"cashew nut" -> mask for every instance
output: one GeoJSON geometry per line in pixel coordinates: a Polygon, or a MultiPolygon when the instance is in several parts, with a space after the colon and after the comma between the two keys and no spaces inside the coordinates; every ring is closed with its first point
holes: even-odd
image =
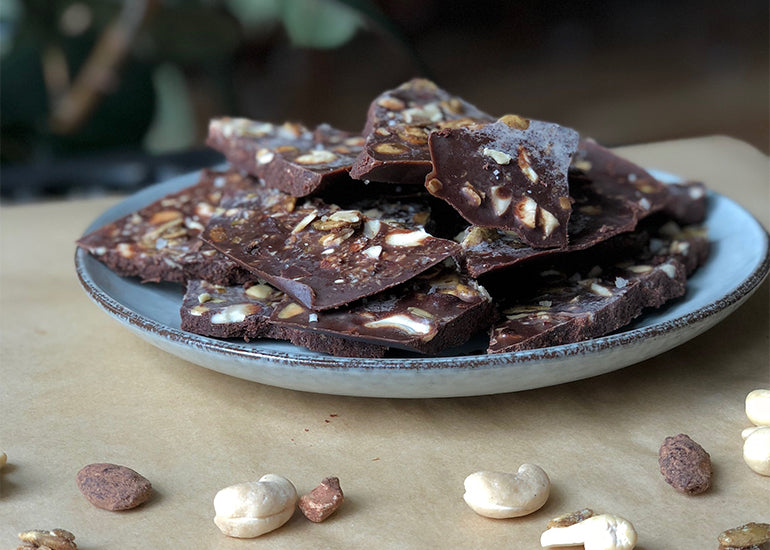
{"type": "Polygon", "coordinates": [[[268,473],[255,482],[240,483],[220,490],[214,498],[215,517],[214,522],[225,535],[240,538],[254,538],[278,528],[288,521],[295,511],[297,495],[294,485],[287,478],[268,473]]]}
{"type": "Polygon", "coordinates": [[[764,476],[770,476],[770,426],[759,426],[743,430],[742,434],[744,438],[743,454],[744,460],[749,467],[755,472],[764,476]]]}
{"type": "Polygon", "coordinates": [[[542,507],[548,498],[550,489],[550,479],[544,470],[535,464],[522,464],[516,474],[488,471],[482,471],[471,474],[464,481],[465,492],[463,496],[466,503],[479,515],[492,518],[507,518],[523,516],[531,513],[542,507]]]}
{"type": "Polygon", "coordinates": [[[746,415],[753,424],[757,426],[770,426],[770,389],[757,389],[750,392],[745,399],[745,407],[746,415]]]}
{"type": "Polygon", "coordinates": [[[585,550],[630,550],[635,547],[637,540],[637,534],[630,522],[620,517],[608,514],[594,515],[584,520],[565,527],[556,527],[548,529],[541,534],[541,547],[564,546],[573,546],[584,545],[585,550]]]}

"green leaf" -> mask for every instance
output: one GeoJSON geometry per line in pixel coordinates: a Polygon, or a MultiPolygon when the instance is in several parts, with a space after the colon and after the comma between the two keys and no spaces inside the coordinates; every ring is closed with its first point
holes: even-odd
{"type": "Polygon", "coordinates": [[[360,13],[347,5],[331,0],[285,0],[282,4],[282,18],[287,34],[294,45],[301,47],[328,49],[339,47],[351,39],[359,28],[363,26],[365,20],[360,13]]]}

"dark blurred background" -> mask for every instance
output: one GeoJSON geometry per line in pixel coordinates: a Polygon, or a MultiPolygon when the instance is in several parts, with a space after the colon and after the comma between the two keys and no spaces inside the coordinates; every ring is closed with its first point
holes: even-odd
{"type": "Polygon", "coordinates": [[[747,141],[766,153],[770,153],[770,15],[767,0],[698,1],[402,0],[3,0],[0,15],[0,191],[5,202],[132,190],[219,161],[220,157],[203,146],[208,121],[212,116],[231,115],[278,122],[294,120],[313,125],[324,121],[347,130],[361,129],[370,99],[416,75],[427,76],[449,91],[496,115],[512,112],[565,124],[610,146],[712,134],[725,134],[747,141]]]}

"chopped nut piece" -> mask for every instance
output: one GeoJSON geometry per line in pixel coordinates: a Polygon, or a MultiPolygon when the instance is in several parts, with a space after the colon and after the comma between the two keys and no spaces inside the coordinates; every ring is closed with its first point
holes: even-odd
{"type": "Polygon", "coordinates": [[[311,152],[301,155],[293,160],[298,164],[306,165],[317,164],[322,164],[329,163],[337,159],[337,155],[329,151],[323,150],[313,150],[311,152]]]}
{"type": "Polygon", "coordinates": [[[420,246],[430,235],[423,230],[416,230],[414,231],[396,231],[392,232],[385,237],[385,242],[391,246],[400,247],[411,247],[420,246]]]}
{"type": "Polygon", "coordinates": [[[483,148],[482,154],[491,158],[498,164],[505,165],[509,164],[512,159],[511,156],[504,152],[488,148],[483,148]]]}
{"type": "Polygon", "coordinates": [[[391,143],[380,143],[375,146],[374,149],[375,152],[388,155],[396,155],[405,153],[408,149],[406,147],[391,143]]]}
{"type": "Polygon", "coordinates": [[[764,550],[770,547],[770,524],[750,522],[741,526],[729,529],[721,533],[718,537],[718,542],[721,544],[719,550],[764,550]]]}
{"type": "Polygon", "coordinates": [[[314,489],[311,492],[300,497],[298,501],[298,505],[302,513],[311,521],[318,523],[324,521],[336,511],[343,504],[344,496],[337,477],[327,477],[314,489]]]}
{"type": "Polygon", "coordinates": [[[275,292],[273,288],[265,284],[256,284],[249,287],[245,290],[245,294],[250,297],[255,299],[262,300],[268,298],[271,294],[275,292]]]}
{"type": "Polygon", "coordinates": [[[512,128],[517,129],[524,130],[528,128],[531,122],[527,119],[518,115],[510,114],[502,116],[498,119],[507,125],[512,128]]]}
{"type": "Polygon", "coordinates": [[[515,205],[516,213],[518,219],[526,226],[530,228],[535,228],[536,224],[537,203],[529,197],[525,197],[515,205]]]}
{"type": "Polygon", "coordinates": [[[50,531],[34,530],[23,532],[18,534],[18,538],[25,543],[22,548],[39,548],[53,550],[73,550],[78,548],[74,541],[75,537],[71,532],[63,529],[54,529],[50,531]]]}
{"type": "Polygon", "coordinates": [[[300,314],[305,311],[303,307],[298,304],[292,302],[283,308],[278,314],[278,319],[286,319],[300,314]]]}
{"type": "Polygon", "coordinates": [[[460,192],[467,200],[471,204],[477,207],[481,205],[482,199],[478,191],[473,188],[469,183],[465,183],[467,184],[461,188],[460,192]]]}
{"type": "Polygon", "coordinates": [[[557,218],[550,212],[543,208],[538,209],[538,223],[544,230],[544,234],[549,237],[553,232],[560,224],[557,218]]]}
{"type": "Polygon", "coordinates": [[[439,192],[443,187],[441,181],[435,178],[433,178],[425,183],[426,188],[431,194],[435,194],[439,192]]]}
{"type": "Polygon", "coordinates": [[[520,146],[518,154],[518,163],[519,167],[526,177],[533,183],[537,183],[538,177],[531,165],[531,161],[529,155],[526,150],[520,146]]]}

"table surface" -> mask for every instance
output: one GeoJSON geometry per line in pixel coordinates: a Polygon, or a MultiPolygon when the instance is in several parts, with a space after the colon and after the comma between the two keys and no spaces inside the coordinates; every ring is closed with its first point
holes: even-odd
{"type": "MultiPolygon", "coordinates": [[[[539,548],[539,536],[550,517],[585,507],[629,518],[639,533],[639,550],[713,548],[720,531],[751,521],[770,522],[770,478],[756,475],[743,463],[741,430],[750,425],[744,413],[744,398],[751,389],[770,386],[769,296],[767,280],[741,308],[708,332],[654,359],[601,376],[554,387],[507,394],[466,398],[402,400],[329,396],[275,388],[221,375],[164,353],[135,336],[96,307],[79,287],[73,264],[74,242],[97,215],[124,197],[3,207],[0,219],[0,449],[8,454],[8,464],[0,473],[0,548],[14,548],[19,530],[62,527],[76,534],[79,549],[140,548],[324,548],[539,548]],[[282,529],[248,542],[223,536],[213,523],[213,496],[224,486],[257,479],[268,472],[285,475],[303,494],[331,474],[339,477],[346,499],[343,507],[326,522],[314,525],[297,512],[282,529]],[[464,477],[477,470],[514,471],[524,462],[542,465],[552,479],[551,497],[542,509],[526,517],[504,520],[484,519],[468,509],[462,498],[464,477]],[[130,512],[109,512],[90,506],[75,486],[75,475],[85,464],[106,461],[129,466],[153,481],[153,500],[130,512]],[[687,433],[710,453],[714,469],[713,488],[702,496],[688,497],[675,492],[658,473],[657,451],[665,436],[687,433]]],[[[620,153],[640,163],[701,181],[744,206],[767,228],[770,224],[768,157],[746,144],[728,137],[715,136],[621,148],[620,153]]]]}

